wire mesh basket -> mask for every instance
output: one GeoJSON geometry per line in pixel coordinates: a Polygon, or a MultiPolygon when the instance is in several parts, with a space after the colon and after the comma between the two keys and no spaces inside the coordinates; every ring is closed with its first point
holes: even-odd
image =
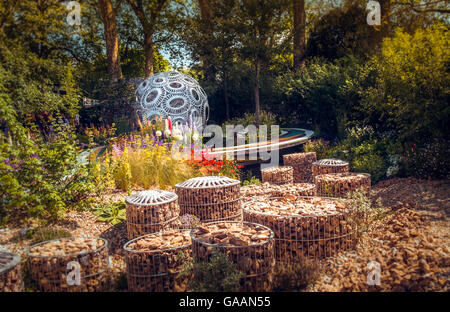
{"type": "Polygon", "coordinates": [[[150,234],[136,238],[128,242],[124,246],[127,269],[128,290],[136,292],[142,292],[185,291],[188,280],[186,277],[179,276],[185,262],[191,259],[191,239],[189,234],[190,230],[170,230],[168,231],[150,234]]]}
{"type": "Polygon", "coordinates": [[[192,256],[196,262],[205,262],[209,260],[215,249],[225,253],[243,274],[240,283],[241,291],[269,291],[272,270],[275,262],[274,255],[274,251],[273,232],[268,228],[262,225],[248,222],[224,222],[220,221],[206,224],[191,230],[192,244],[192,256]]]}
{"type": "Polygon", "coordinates": [[[20,292],[24,291],[24,285],[21,272],[21,266],[20,264],[21,258],[19,255],[7,252],[0,252],[0,292],[20,292]]]}
{"type": "Polygon", "coordinates": [[[276,185],[267,183],[262,184],[245,186],[241,188],[241,193],[243,197],[278,197],[287,195],[302,196],[315,196],[315,184],[311,183],[297,183],[280,185],[276,185]]]}
{"type": "Polygon", "coordinates": [[[127,231],[128,239],[132,239],[143,235],[158,232],[169,229],[177,229],[180,224],[178,219],[180,210],[177,202],[178,196],[174,193],[162,190],[146,190],[130,196],[126,200],[126,213],[127,231]]]}
{"type": "Polygon", "coordinates": [[[202,222],[225,221],[233,221],[240,220],[242,215],[241,207],[240,188],[240,181],[222,176],[208,176],[193,178],[175,185],[175,191],[178,196],[178,201],[180,208],[180,215],[190,214],[195,216],[202,222]]]}
{"type": "Polygon", "coordinates": [[[336,173],[348,173],[349,171],[349,163],[345,161],[337,159],[323,159],[312,163],[312,171],[313,177],[319,175],[323,174],[336,173]]]}
{"type": "Polygon", "coordinates": [[[370,193],[371,185],[371,178],[370,174],[364,173],[333,173],[331,174],[327,174],[319,175],[315,177],[315,182],[317,195],[324,196],[337,197],[344,198],[348,196],[348,194],[359,189],[370,193]]]}
{"type": "Polygon", "coordinates": [[[277,262],[294,262],[304,257],[312,259],[322,259],[331,256],[339,251],[350,249],[354,247],[352,232],[344,202],[338,199],[313,196],[300,196],[295,198],[287,197],[270,198],[263,202],[259,201],[250,201],[243,203],[243,220],[260,224],[269,228],[274,232],[275,242],[275,258],[277,262]]]}
{"type": "Polygon", "coordinates": [[[293,177],[294,183],[313,183],[312,167],[312,163],[316,161],[317,159],[315,152],[307,152],[305,153],[295,153],[291,154],[283,155],[283,164],[287,166],[291,166],[293,169],[293,177]]]}
{"type": "Polygon", "coordinates": [[[294,180],[293,175],[294,171],[292,167],[290,166],[281,166],[277,167],[271,167],[264,169],[261,170],[262,181],[263,183],[268,182],[272,184],[281,185],[286,184],[293,183],[294,180]]]}
{"type": "Polygon", "coordinates": [[[109,260],[107,247],[108,243],[106,239],[102,238],[84,237],[76,237],[72,238],[64,238],[47,241],[33,245],[27,251],[29,270],[32,278],[36,283],[39,290],[46,292],[96,292],[105,290],[108,286],[108,276],[109,260]]]}

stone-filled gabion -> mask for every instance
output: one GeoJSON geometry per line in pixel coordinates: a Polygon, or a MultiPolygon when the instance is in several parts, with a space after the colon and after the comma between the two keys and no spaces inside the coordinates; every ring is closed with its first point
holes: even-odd
{"type": "Polygon", "coordinates": [[[27,252],[29,270],[32,278],[36,283],[40,291],[47,292],[97,292],[105,290],[109,286],[108,276],[109,260],[107,246],[107,240],[102,238],[77,237],[69,238],[57,239],[40,243],[30,247],[27,252]],[[76,276],[76,272],[79,267],[80,284],[77,286],[76,276]]]}
{"type": "Polygon", "coordinates": [[[216,249],[228,255],[229,258],[243,274],[240,284],[242,291],[270,291],[270,278],[275,261],[274,255],[273,232],[268,228],[262,225],[248,222],[223,222],[219,221],[203,225],[191,230],[192,246],[192,256],[196,262],[207,262],[216,249]]]}
{"type": "Polygon", "coordinates": [[[316,191],[317,195],[335,197],[346,198],[348,194],[354,191],[359,189],[370,193],[371,185],[371,178],[370,174],[364,173],[333,173],[331,174],[325,174],[316,176],[315,179],[316,191]]]}
{"type": "Polygon", "coordinates": [[[272,184],[276,184],[279,185],[293,183],[293,174],[294,172],[292,167],[290,166],[280,166],[278,167],[272,167],[266,168],[261,170],[262,180],[263,183],[268,182],[272,184]]]}
{"type": "Polygon", "coordinates": [[[284,197],[250,201],[243,203],[243,220],[264,225],[272,230],[275,236],[275,257],[278,263],[296,262],[305,257],[313,259],[322,259],[333,255],[338,251],[347,250],[353,248],[352,229],[348,222],[348,216],[345,204],[338,199],[315,197],[301,197],[293,198],[289,195],[284,197]]]}
{"type": "Polygon", "coordinates": [[[168,230],[139,237],[132,240],[124,245],[127,270],[128,290],[136,292],[159,292],[174,291],[178,292],[185,291],[188,280],[187,277],[179,276],[185,262],[191,260],[191,245],[190,230],[168,230]]]}
{"type": "Polygon", "coordinates": [[[294,171],[293,174],[294,183],[305,183],[303,182],[311,183],[314,181],[312,173],[312,163],[317,161],[316,152],[308,152],[304,153],[295,153],[291,154],[283,155],[283,161],[284,165],[292,167],[294,171]]]}
{"type": "Polygon", "coordinates": [[[146,190],[130,196],[126,199],[126,217],[128,238],[129,240],[143,235],[162,231],[168,229],[175,229],[179,228],[180,223],[178,219],[180,210],[177,201],[178,196],[174,193],[162,190],[146,190]]]}
{"type": "Polygon", "coordinates": [[[178,196],[178,201],[180,208],[180,216],[187,214],[194,215],[203,223],[222,220],[240,220],[242,216],[240,194],[240,181],[222,176],[207,176],[193,178],[175,185],[175,191],[178,196]]]}
{"type": "Polygon", "coordinates": [[[24,286],[22,278],[20,260],[21,262],[21,258],[19,255],[7,252],[0,252],[0,292],[20,292],[24,291],[24,286]]]}
{"type": "Polygon", "coordinates": [[[271,184],[267,182],[257,185],[250,185],[241,187],[241,193],[243,197],[279,197],[287,195],[302,196],[315,196],[315,184],[311,183],[299,183],[279,185],[271,184]]]}
{"type": "Polygon", "coordinates": [[[337,173],[345,173],[349,172],[349,163],[345,161],[337,159],[323,159],[318,161],[317,161],[312,164],[312,172],[313,176],[322,175],[320,174],[337,173]]]}
{"type": "Polygon", "coordinates": [[[154,120],[158,116],[165,118],[171,117],[174,123],[179,122],[187,125],[190,115],[197,128],[201,128],[205,125],[209,117],[209,107],[206,93],[195,79],[189,76],[176,71],[169,71],[167,72],[161,72],[147,78],[137,87],[136,92],[137,99],[139,104],[137,110],[142,116],[150,120],[154,120]]]}

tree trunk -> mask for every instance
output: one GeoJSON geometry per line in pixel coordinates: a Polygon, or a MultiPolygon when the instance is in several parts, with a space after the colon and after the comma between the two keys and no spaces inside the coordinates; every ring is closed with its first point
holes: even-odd
{"type": "MultiPolygon", "coordinates": [[[[204,28],[208,39],[207,40],[211,42],[213,39],[213,10],[211,4],[209,0],[198,0],[199,5],[200,9],[200,14],[202,22],[204,28]]],[[[205,78],[210,81],[213,81],[215,78],[215,73],[214,69],[210,60],[214,58],[213,54],[214,54],[213,46],[211,45],[207,52],[201,58],[205,72],[205,78]]]]}
{"type": "Polygon", "coordinates": [[[154,48],[153,43],[153,30],[149,29],[148,30],[144,30],[144,40],[145,62],[145,66],[144,70],[145,76],[146,78],[154,74],[154,65],[153,52],[154,48]]]}
{"type": "Polygon", "coordinates": [[[390,28],[390,23],[391,5],[390,0],[382,0],[380,1],[381,11],[381,20],[382,24],[381,31],[383,37],[387,36],[389,34],[390,28]]]}
{"type": "Polygon", "coordinates": [[[116,11],[112,5],[111,0],[99,0],[99,5],[101,16],[102,21],[104,26],[104,30],[106,45],[107,61],[108,73],[112,81],[115,82],[122,77],[121,65],[120,64],[119,41],[118,34],[116,26],[116,11]]]}
{"type": "Polygon", "coordinates": [[[306,21],[305,4],[305,0],[293,0],[294,26],[293,24],[294,30],[293,42],[294,44],[294,69],[297,69],[304,64],[304,56],[306,45],[306,34],[305,36],[306,28],[306,21]]]}
{"type": "Polygon", "coordinates": [[[256,127],[259,127],[260,119],[260,96],[259,92],[260,80],[260,61],[257,55],[255,58],[255,76],[254,93],[255,107],[255,111],[256,119],[255,117],[256,127]]]}
{"type": "Polygon", "coordinates": [[[224,77],[224,85],[223,83],[224,89],[224,97],[226,112],[226,120],[229,120],[230,118],[230,112],[229,110],[230,108],[228,94],[228,86],[227,79],[228,78],[224,77]]]}

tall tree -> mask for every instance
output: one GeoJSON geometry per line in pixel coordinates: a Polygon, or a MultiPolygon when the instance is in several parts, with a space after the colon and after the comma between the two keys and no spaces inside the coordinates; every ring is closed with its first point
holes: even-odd
{"type": "Polygon", "coordinates": [[[239,0],[238,21],[242,26],[242,31],[240,37],[240,42],[243,57],[252,63],[254,83],[253,88],[255,111],[255,124],[259,125],[261,107],[260,102],[260,93],[261,73],[262,69],[267,67],[277,54],[288,46],[289,37],[287,28],[289,15],[288,12],[290,1],[278,0],[239,0]]]}
{"type": "Polygon", "coordinates": [[[306,46],[306,19],[305,4],[305,0],[293,0],[293,12],[294,18],[293,29],[294,35],[293,37],[294,53],[293,57],[294,61],[294,68],[296,69],[300,67],[303,63],[306,46]]]}
{"type": "MultiPolygon", "coordinates": [[[[212,6],[211,0],[198,0],[198,4],[200,9],[200,20],[201,26],[204,31],[203,37],[206,42],[212,42],[214,39],[214,10],[212,6]]],[[[215,76],[216,72],[214,66],[215,53],[213,44],[205,47],[201,56],[202,61],[204,70],[205,78],[211,82],[215,80],[215,76]]],[[[230,1],[231,3],[234,1],[230,1]]]]}
{"type": "Polygon", "coordinates": [[[101,17],[104,27],[104,33],[106,44],[106,48],[108,68],[108,72],[112,81],[116,81],[122,77],[122,73],[120,61],[119,44],[119,40],[117,28],[117,13],[123,1],[118,0],[116,6],[113,6],[112,0],[99,0],[98,4],[99,6],[101,17]]]}
{"type": "Polygon", "coordinates": [[[162,45],[173,39],[176,31],[180,23],[179,22],[183,14],[182,7],[179,0],[127,0],[138,20],[142,28],[143,36],[142,46],[143,46],[145,57],[144,73],[146,77],[150,76],[154,74],[154,51],[156,45],[162,45]]]}

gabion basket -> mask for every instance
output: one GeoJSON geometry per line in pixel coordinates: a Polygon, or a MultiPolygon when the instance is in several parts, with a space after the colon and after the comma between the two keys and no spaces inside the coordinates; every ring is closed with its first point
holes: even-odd
{"type": "Polygon", "coordinates": [[[261,170],[262,180],[263,183],[267,182],[278,185],[293,183],[294,180],[293,175],[294,171],[292,167],[290,166],[280,166],[278,167],[272,167],[261,170]]]}
{"type": "Polygon", "coordinates": [[[0,252],[0,292],[20,292],[24,291],[24,285],[21,272],[21,266],[20,264],[21,258],[19,255],[7,252],[0,252]]]}
{"type": "Polygon", "coordinates": [[[265,183],[263,184],[246,186],[241,188],[241,193],[243,197],[278,197],[287,195],[302,196],[314,196],[316,191],[315,188],[315,184],[311,183],[299,183],[279,185],[265,183]]]}
{"type": "Polygon", "coordinates": [[[175,191],[178,196],[178,201],[180,208],[180,215],[190,214],[196,216],[202,222],[206,223],[216,221],[233,221],[240,220],[242,215],[241,209],[240,186],[241,181],[222,176],[208,176],[204,177],[196,177],[175,185],[175,191]]]}
{"type": "Polygon", "coordinates": [[[39,290],[46,292],[97,292],[105,290],[108,286],[108,276],[109,260],[107,247],[108,243],[106,239],[100,238],[74,237],[76,238],[66,238],[47,241],[31,246],[27,251],[29,270],[32,278],[36,283],[39,290]],[[94,250],[69,253],[65,253],[62,246],[75,246],[82,241],[88,240],[94,244],[94,250]],[[78,284],[74,274],[78,265],[80,272],[80,279],[78,284]],[[96,245],[100,245],[99,247],[95,248],[96,245]]]}
{"type": "Polygon", "coordinates": [[[364,173],[333,173],[329,174],[319,175],[315,177],[315,182],[317,195],[324,196],[337,197],[344,198],[348,196],[348,194],[359,189],[370,193],[371,185],[371,178],[370,174],[364,173]]]}
{"type": "Polygon", "coordinates": [[[128,239],[132,239],[147,234],[158,232],[169,229],[177,229],[180,224],[178,219],[180,210],[177,202],[178,196],[174,193],[162,190],[147,190],[128,197],[126,200],[126,218],[128,239]]]}
{"type": "Polygon", "coordinates": [[[302,182],[313,183],[312,167],[312,163],[317,160],[316,153],[314,152],[307,152],[305,153],[295,153],[291,154],[283,155],[283,161],[284,165],[292,167],[294,171],[293,176],[294,183],[304,183],[302,182]]]}
{"type": "Polygon", "coordinates": [[[320,174],[339,173],[348,173],[349,171],[349,163],[345,161],[337,159],[323,159],[312,163],[312,172],[313,176],[322,175],[320,174]]]}
{"type": "Polygon", "coordinates": [[[136,238],[128,242],[124,246],[127,269],[128,290],[135,292],[159,292],[174,291],[178,292],[185,291],[188,280],[188,278],[179,276],[185,262],[191,260],[191,243],[189,235],[189,243],[178,246],[170,247],[172,238],[177,236],[173,234],[185,233],[189,234],[190,230],[174,230],[150,234],[136,238]],[[138,243],[147,240],[151,242],[157,239],[166,240],[166,247],[159,249],[157,244],[149,245],[151,250],[137,250],[138,243]]]}
{"type": "Polygon", "coordinates": [[[346,211],[340,211],[320,212],[321,209],[317,209],[319,213],[300,214],[284,209],[283,203],[291,202],[293,204],[302,202],[313,205],[315,201],[328,201],[331,203],[337,203],[337,199],[306,196],[288,200],[285,198],[272,198],[267,200],[267,209],[256,209],[256,201],[250,201],[243,204],[243,220],[264,225],[271,229],[274,233],[275,239],[275,258],[277,262],[287,263],[299,261],[303,257],[317,260],[325,258],[333,255],[337,252],[353,248],[354,244],[351,227],[348,222],[348,215],[346,211]]]}
{"type": "Polygon", "coordinates": [[[274,254],[274,249],[273,232],[268,228],[262,225],[248,222],[221,222],[213,222],[191,230],[192,246],[192,256],[196,262],[204,262],[209,260],[215,248],[228,255],[229,258],[243,274],[240,283],[241,291],[270,291],[270,282],[272,270],[275,263],[274,254]],[[268,231],[269,234],[267,238],[260,242],[244,245],[227,246],[219,242],[213,243],[206,242],[199,238],[199,234],[202,228],[210,228],[216,225],[225,225],[235,224],[239,230],[233,235],[239,236],[243,234],[246,227],[259,231],[268,231]]]}

